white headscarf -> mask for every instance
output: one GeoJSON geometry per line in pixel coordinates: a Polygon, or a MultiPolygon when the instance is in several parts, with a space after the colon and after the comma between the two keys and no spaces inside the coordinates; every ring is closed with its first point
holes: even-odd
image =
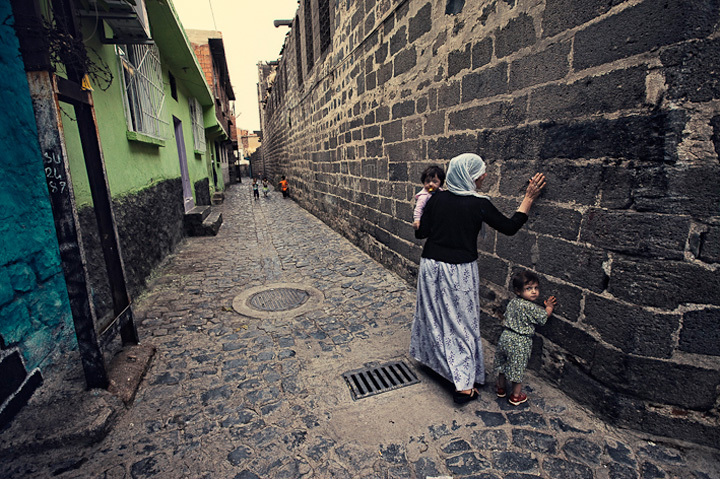
{"type": "Polygon", "coordinates": [[[475,196],[488,199],[488,196],[482,195],[477,192],[475,182],[479,177],[485,173],[486,169],[485,163],[480,156],[472,153],[464,153],[455,157],[450,161],[445,183],[447,190],[456,195],[469,196],[475,196]]]}

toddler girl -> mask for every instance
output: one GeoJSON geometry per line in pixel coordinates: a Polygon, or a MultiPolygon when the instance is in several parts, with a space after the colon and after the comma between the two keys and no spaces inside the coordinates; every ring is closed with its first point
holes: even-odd
{"type": "Polygon", "coordinates": [[[515,275],[512,280],[513,290],[517,296],[510,301],[505,312],[503,325],[504,329],[497,344],[494,367],[498,375],[496,386],[497,397],[505,397],[506,379],[512,381],[512,392],[509,398],[510,405],[519,405],[527,400],[527,395],[522,392],[522,379],[531,353],[532,343],[532,337],[535,331],[535,325],[543,325],[552,313],[557,303],[556,297],[550,296],[544,303],[545,308],[533,302],[539,297],[539,278],[531,272],[523,271],[515,275]]]}
{"type": "Polygon", "coordinates": [[[432,165],[424,170],[421,175],[421,181],[423,184],[423,189],[415,195],[416,204],[415,206],[413,218],[413,226],[416,231],[419,228],[420,222],[425,205],[435,191],[440,191],[445,179],[445,172],[440,166],[432,165]]]}

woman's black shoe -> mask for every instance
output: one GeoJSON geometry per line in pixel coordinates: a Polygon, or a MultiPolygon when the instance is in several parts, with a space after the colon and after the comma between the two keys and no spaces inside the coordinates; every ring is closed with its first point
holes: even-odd
{"type": "Polygon", "coordinates": [[[455,403],[461,405],[466,404],[478,398],[479,394],[474,388],[471,393],[467,394],[457,391],[453,391],[453,399],[455,403]]]}

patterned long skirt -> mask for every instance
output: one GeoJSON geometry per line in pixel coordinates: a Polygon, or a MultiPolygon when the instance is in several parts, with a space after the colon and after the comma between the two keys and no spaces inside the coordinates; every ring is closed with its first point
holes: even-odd
{"type": "Polygon", "coordinates": [[[476,263],[450,264],[423,258],[420,263],[417,292],[417,303],[412,328],[410,354],[418,361],[452,382],[457,390],[466,390],[473,387],[473,383],[485,384],[485,373],[479,323],[479,275],[476,263]]]}

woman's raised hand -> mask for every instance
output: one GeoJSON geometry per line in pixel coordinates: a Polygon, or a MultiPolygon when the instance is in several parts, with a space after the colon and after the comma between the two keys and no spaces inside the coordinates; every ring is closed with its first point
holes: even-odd
{"type": "Polygon", "coordinates": [[[529,183],[527,187],[525,197],[531,200],[534,200],[540,195],[541,191],[546,185],[546,179],[543,173],[536,173],[529,181],[529,183]]]}

